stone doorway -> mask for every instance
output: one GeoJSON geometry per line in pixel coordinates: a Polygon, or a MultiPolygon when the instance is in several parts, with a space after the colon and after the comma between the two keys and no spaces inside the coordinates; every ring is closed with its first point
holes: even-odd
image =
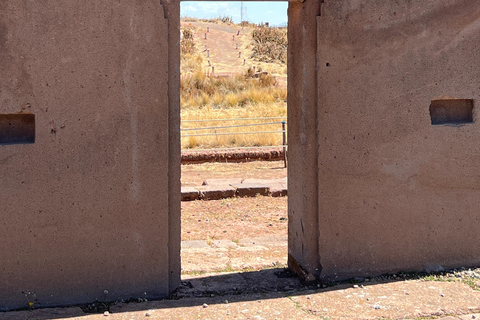
{"type": "MultiPolygon", "coordinates": [[[[288,115],[289,122],[288,133],[289,156],[288,185],[289,192],[288,207],[288,246],[289,250],[288,261],[289,268],[305,280],[309,281],[317,278],[321,272],[318,249],[318,181],[317,170],[317,154],[318,150],[317,125],[317,37],[317,20],[320,15],[321,1],[289,1],[288,12],[288,36],[289,40],[288,59],[288,115]]],[[[174,203],[170,203],[177,208],[171,211],[173,215],[170,230],[173,239],[180,241],[180,199],[176,198],[174,203]]],[[[170,136],[180,141],[177,129],[180,122],[179,109],[174,108],[173,112],[170,116],[170,123],[174,129],[170,136]]],[[[176,71],[181,67],[178,52],[170,56],[170,66],[176,71]]],[[[170,147],[171,154],[177,155],[181,153],[177,142],[170,147]]],[[[174,85],[173,99],[179,107],[179,94],[178,87],[174,85]]],[[[180,275],[180,261],[173,261],[174,268],[180,275]]],[[[175,172],[179,171],[178,155],[175,159],[175,172]]],[[[175,27],[179,31],[180,17],[178,13],[178,19],[175,23],[175,27]]],[[[179,38],[178,31],[174,34],[179,38]]]]}

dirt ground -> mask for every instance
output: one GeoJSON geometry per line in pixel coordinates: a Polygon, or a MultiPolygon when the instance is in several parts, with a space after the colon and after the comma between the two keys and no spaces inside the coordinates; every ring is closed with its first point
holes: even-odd
{"type": "Polygon", "coordinates": [[[225,239],[237,242],[242,239],[276,235],[287,235],[287,197],[270,197],[258,196],[254,198],[231,198],[219,200],[203,201],[194,201],[182,202],[182,240],[220,240],[225,239]]]}
{"type": "MultiPolygon", "coordinates": [[[[188,274],[197,274],[205,272],[243,270],[259,270],[263,268],[281,267],[286,266],[287,258],[287,228],[288,224],[287,197],[274,197],[259,196],[252,198],[233,198],[205,201],[201,200],[182,202],[182,271],[184,276],[188,274]]],[[[200,186],[205,179],[214,179],[237,178],[278,179],[286,177],[287,173],[282,161],[257,161],[244,163],[211,163],[182,165],[182,186],[200,186]]]]}
{"type": "Polygon", "coordinates": [[[287,170],[282,159],[282,161],[258,161],[238,163],[223,163],[213,162],[198,164],[188,164],[182,165],[182,176],[181,178],[182,186],[200,186],[204,180],[209,179],[238,178],[248,179],[252,178],[259,179],[280,179],[287,176],[287,170]]]}

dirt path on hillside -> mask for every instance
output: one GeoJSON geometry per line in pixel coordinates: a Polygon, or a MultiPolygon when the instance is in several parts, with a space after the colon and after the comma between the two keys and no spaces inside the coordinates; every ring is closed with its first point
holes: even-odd
{"type": "MultiPolygon", "coordinates": [[[[242,29],[242,27],[235,25],[220,24],[203,22],[192,22],[187,24],[195,26],[195,39],[197,40],[198,48],[202,53],[202,55],[206,61],[210,61],[211,66],[215,68],[214,73],[242,73],[246,65],[243,64],[244,60],[244,56],[239,56],[239,52],[245,51],[245,45],[249,40],[250,28],[242,29]],[[207,54],[204,50],[209,50],[209,57],[207,54]],[[207,38],[205,40],[205,33],[207,38]]],[[[209,72],[212,72],[211,67],[209,72]]]]}

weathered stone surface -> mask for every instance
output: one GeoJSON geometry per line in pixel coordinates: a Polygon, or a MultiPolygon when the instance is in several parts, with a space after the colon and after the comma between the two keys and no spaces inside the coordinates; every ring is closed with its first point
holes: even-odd
{"type": "Polygon", "coordinates": [[[273,183],[275,183],[284,184],[285,188],[287,185],[288,179],[286,176],[285,178],[277,179],[245,179],[244,178],[243,183],[253,183],[269,185],[273,183]]]}
{"type": "MultiPolygon", "coordinates": [[[[480,319],[480,313],[476,313],[474,314],[459,316],[458,318],[462,320],[469,320],[480,319]]],[[[443,318],[441,319],[443,320],[443,318]]]]}
{"type": "Polygon", "coordinates": [[[193,187],[181,187],[181,201],[189,201],[196,200],[200,198],[200,194],[199,190],[193,187]]]}
{"type": "Polygon", "coordinates": [[[243,179],[241,178],[230,178],[226,179],[207,179],[204,181],[203,181],[202,185],[215,186],[229,186],[233,184],[237,184],[242,183],[243,179]]]}
{"type": "Polygon", "coordinates": [[[247,239],[243,239],[239,240],[238,245],[248,247],[253,246],[285,246],[287,245],[288,237],[286,236],[270,236],[268,237],[263,237],[247,239]]]}
{"type": "Polygon", "coordinates": [[[200,194],[200,199],[207,200],[216,200],[226,198],[235,197],[236,193],[236,189],[234,187],[228,186],[224,185],[226,186],[203,186],[196,188],[199,190],[200,194]]]}
{"type": "Polygon", "coordinates": [[[317,168],[320,144],[318,139],[319,133],[317,117],[322,111],[318,111],[318,106],[324,101],[319,97],[324,93],[319,90],[317,76],[318,64],[321,60],[317,52],[317,28],[318,20],[322,15],[323,1],[318,1],[307,0],[302,2],[289,2],[288,39],[288,94],[287,98],[288,110],[288,174],[290,178],[289,185],[290,192],[288,200],[289,220],[288,224],[289,234],[293,235],[289,240],[289,252],[294,261],[289,261],[289,268],[298,264],[311,273],[320,276],[321,262],[318,246],[319,232],[318,177],[317,168]]]}
{"type": "Polygon", "coordinates": [[[274,183],[270,185],[270,189],[269,189],[271,197],[276,197],[287,196],[288,194],[288,190],[286,186],[284,184],[280,183],[274,183]]]}
{"type": "MultiPolygon", "coordinates": [[[[113,300],[137,296],[156,298],[172,292],[180,281],[179,58],[179,1],[114,1],[85,0],[80,6],[75,2],[1,0],[0,6],[0,114],[35,114],[35,139],[28,135],[28,144],[0,145],[0,213],[4,222],[1,237],[0,309],[25,307],[25,290],[30,290],[42,306],[83,303],[99,299],[113,300]]],[[[290,196],[289,201],[289,267],[303,269],[325,280],[403,270],[447,269],[452,267],[479,265],[478,182],[480,178],[479,123],[434,127],[428,107],[437,100],[480,100],[478,87],[480,71],[480,6],[472,0],[370,0],[320,1],[308,0],[289,3],[288,95],[290,196]]],[[[206,198],[234,196],[234,187],[221,192],[206,187],[201,194],[206,198]]],[[[236,184],[239,195],[265,194],[267,187],[254,190],[245,184],[236,184]]]]}
{"type": "Polygon", "coordinates": [[[287,178],[277,179],[247,179],[237,178],[233,179],[206,179],[201,187],[182,187],[182,201],[186,201],[199,199],[210,200],[214,200],[236,196],[242,197],[247,196],[265,195],[278,196],[283,196],[287,195],[286,184],[287,178]],[[234,187],[237,191],[233,196],[231,187],[234,187]]]}
{"type": "Polygon", "coordinates": [[[240,197],[246,197],[244,196],[252,197],[258,195],[268,195],[269,191],[269,189],[268,185],[252,183],[242,183],[240,184],[232,184],[232,185],[236,190],[236,195],[240,197]]]}
{"type": "MultiPolygon", "coordinates": [[[[437,270],[480,265],[478,247],[480,240],[478,213],[480,209],[479,196],[480,167],[479,122],[454,126],[432,125],[429,109],[433,100],[465,99],[480,101],[480,7],[474,1],[385,1],[324,1],[317,22],[318,91],[316,164],[305,168],[307,174],[316,175],[317,194],[318,240],[305,243],[305,248],[318,243],[323,279],[336,279],[404,270],[437,270]]],[[[291,156],[295,153],[289,145],[289,166],[302,166],[291,156]]],[[[301,225],[290,228],[290,234],[301,231],[302,226],[308,228],[310,224],[304,220],[301,225]]],[[[299,183],[301,178],[293,174],[289,182],[299,183]]],[[[289,189],[291,196],[300,190],[289,189]]],[[[302,212],[296,206],[295,213],[302,212]]],[[[308,182],[309,188],[316,188],[308,182]]]]}
{"type": "Polygon", "coordinates": [[[274,197],[285,196],[287,196],[288,191],[287,190],[287,177],[280,179],[246,179],[241,183],[250,183],[263,184],[268,186],[270,195],[274,197]]]}
{"type": "Polygon", "coordinates": [[[203,240],[191,240],[187,241],[182,241],[181,244],[181,249],[196,249],[209,248],[210,246],[203,240]]]}
{"type": "Polygon", "coordinates": [[[222,248],[233,249],[238,247],[238,245],[236,243],[229,240],[214,240],[213,239],[211,247],[222,248]]]}
{"type": "Polygon", "coordinates": [[[135,1],[120,0],[113,2],[86,0],[80,4],[74,1],[27,1],[4,0],[0,4],[0,114],[35,114],[35,140],[29,144],[0,145],[0,214],[3,220],[0,235],[0,309],[25,308],[32,297],[34,305],[42,307],[85,303],[101,299],[112,301],[132,297],[158,298],[168,295],[180,281],[179,242],[180,193],[179,154],[175,129],[175,115],[178,111],[176,78],[175,55],[178,28],[177,3],[166,3],[165,7],[157,0],[135,1]]]}

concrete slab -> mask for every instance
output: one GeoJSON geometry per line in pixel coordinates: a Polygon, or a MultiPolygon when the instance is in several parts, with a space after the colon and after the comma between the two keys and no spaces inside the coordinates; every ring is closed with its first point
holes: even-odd
{"type": "Polygon", "coordinates": [[[257,195],[263,195],[265,196],[269,194],[269,186],[264,184],[248,183],[243,183],[239,184],[232,184],[232,185],[236,190],[236,195],[240,197],[253,197],[257,195]]]}
{"type": "Polygon", "coordinates": [[[193,187],[181,187],[181,201],[190,201],[199,199],[200,195],[200,191],[193,187]]]}
{"type": "Polygon", "coordinates": [[[200,199],[205,200],[216,200],[226,198],[235,197],[236,191],[237,190],[233,187],[228,186],[224,185],[226,186],[203,186],[196,188],[199,190],[200,194],[200,199]]]}

